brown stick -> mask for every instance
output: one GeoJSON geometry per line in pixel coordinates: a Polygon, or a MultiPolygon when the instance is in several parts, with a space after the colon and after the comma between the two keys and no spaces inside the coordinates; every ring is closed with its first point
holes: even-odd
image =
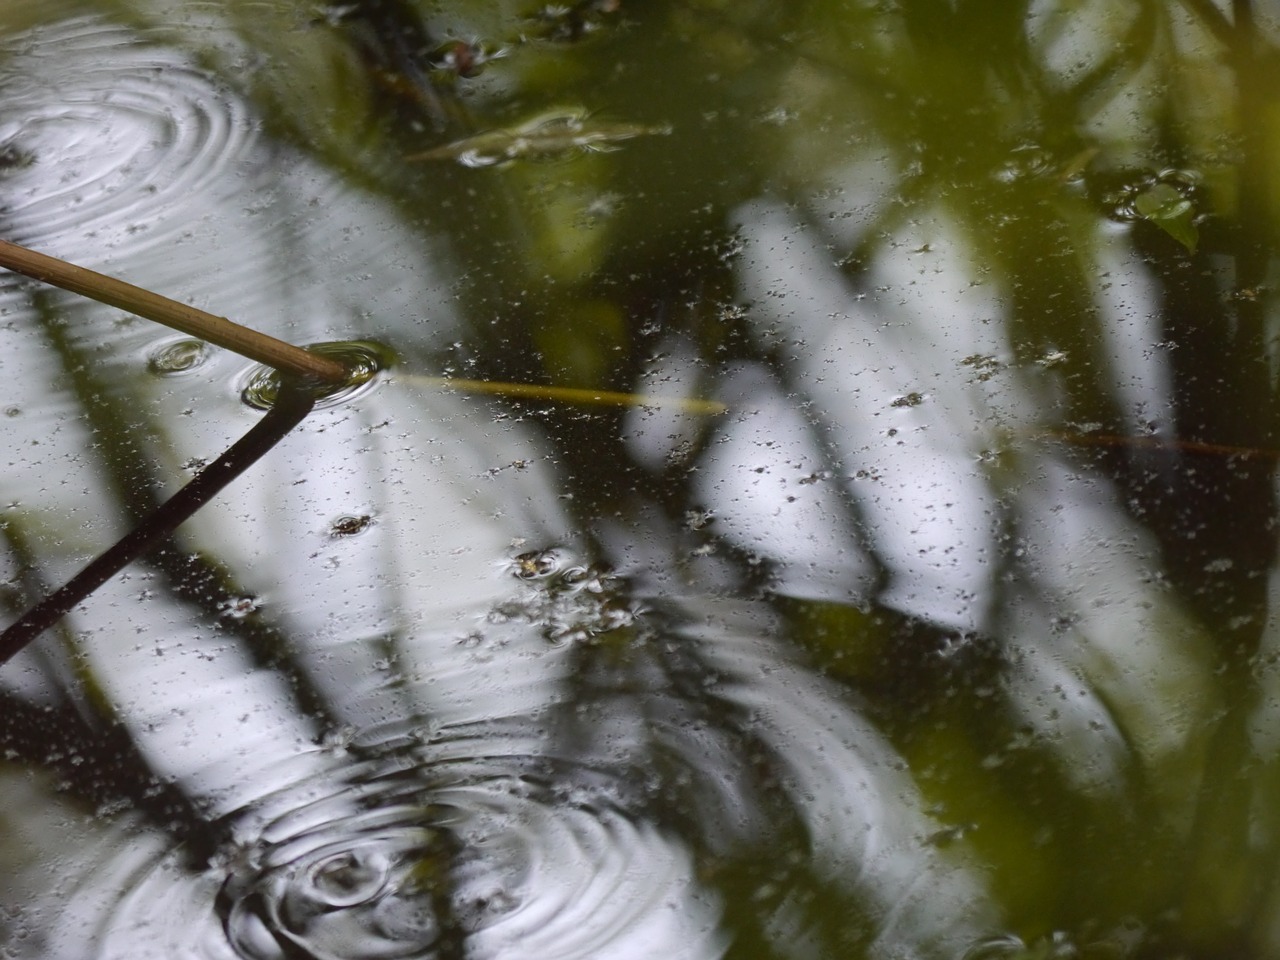
{"type": "Polygon", "coordinates": [[[223,318],[116,279],[0,239],[0,266],[24,275],[155,321],[297,377],[338,384],[347,378],[347,371],[340,363],[223,318]]]}

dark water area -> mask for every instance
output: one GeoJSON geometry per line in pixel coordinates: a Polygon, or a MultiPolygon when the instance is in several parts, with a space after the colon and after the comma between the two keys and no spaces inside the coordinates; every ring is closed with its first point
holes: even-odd
{"type": "MultiPolygon", "coordinates": [[[[0,956],[17,960],[524,958],[1100,960],[1280,957],[1280,691],[1276,535],[1280,23],[1263,3],[982,0],[816,3],[596,0],[558,5],[361,0],[348,4],[11,1],[0,10],[0,236],[289,340],[361,360],[360,381],[328,398],[161,544],[127,565],[0,669],[0,956]]],[[[279,385],[248,360],[115,309],[0,270],[0,624],[7,625],[132,529],[260,422],[279,385]]]]}

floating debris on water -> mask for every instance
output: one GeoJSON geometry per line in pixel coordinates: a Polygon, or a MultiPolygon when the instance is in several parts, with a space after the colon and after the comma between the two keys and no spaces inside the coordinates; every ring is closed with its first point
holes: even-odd
{"type": "Polygon", "coordinates": [[[257,612],[262,606],[261,598],[250,595],[245,595],[228,598],[218,604],[218,609],[221,616],[231,620],[242,620],[257,612]]]}
{"type": "Polygon", "coordinates": [[[1061,350],[1054,348],[1050,348],[1040,357],[1035,360],[1036,364],[1046,369],[1059,366],[1067,362],[1069,358],[1067,353],[1061,350]]]}
{"type": "Polygon", "coordinates": [[[975,373],[974,380],[978,382],[986,382],[993,378],[1002,368],[1002,362],[994,356],[979,354],[973,354],[961,359],[960,364],[971,368],[975,373]]]}
{"type": "Polygon", "coordinates": [[[574,152],[606,152],[618,149],[617,143],[642,136],[670,134],[670,125],[649,125],[597,120],[581,109],[547,111],[515,126],[486,132],[405,157],[408,162],[451,160],[472,168],[488,167],[520,159],[552,158],[574,152]]]}
{"type": "Polygon", "coordinates": [[[374,524],[373,516],[366,514],[360,515],[350,515],[339,517],[330,525],[329,532],[331,537],[336,538],[354,536],[364,532],[374,524]]]}
{"type": "Polygon", "coordinates": [[[641,608],[629,597],[624,581],[605,567],[580,560],[564,549],[550,548],[523,553],[513,558],[511,571],[517,579],[530,583],[532,589],[527,593],[500,604],[492,610],[488,618],[490,623],[526,622],[536,626],[548,642],[556,646],[570,642],[591,642],[634,625],[641,608]]]}
{"type": "Polygon", "coordinates": [[[527,552],[516,556],[512,562],[514,575],[520,579],[525,580],[541,579],[552,575],[560,571],[564,564],[563,558],[553,549],[527,552]]]}

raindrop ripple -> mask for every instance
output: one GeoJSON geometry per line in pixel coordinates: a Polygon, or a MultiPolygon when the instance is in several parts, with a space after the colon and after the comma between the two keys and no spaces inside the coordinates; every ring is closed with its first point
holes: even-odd
{"type": "MultiPolygon", "coordinates": [[[[394,360],[394,355],[386,346],[370,341],[336,341],[311,344],[306,347],[309,351],[339,361],[348,371],[347,379],[336,385],[324,384],[314,387],[317,409],[339,405],[364,395],[375,387],[379,374],[389,368],[394,360]]],[[[256,409],[270,409],[277,399],[282,381],[280,372],[260,364],[247,369],[239,379],[240,396],[244,403],[256,409]]]]}
{"type": "Polygon", "coordinates": [[[210,75],[171,49],[143,42],[130,30],[92,18],[75,18],[10,39],[6,46],[16,53],[0,76],[10,119],[0,122],[0,155],[9,159],[0,171],[4,186],[6,220],[18,238],[37,237],[40,244],[74,260],[100,257],[102,249],[136,252],[179,244],[185,224],[171,215],[174,200],[200,195],[222,180],[230,166],[249,154],[257,137],[255,121],[242,102],[210,75]]]}

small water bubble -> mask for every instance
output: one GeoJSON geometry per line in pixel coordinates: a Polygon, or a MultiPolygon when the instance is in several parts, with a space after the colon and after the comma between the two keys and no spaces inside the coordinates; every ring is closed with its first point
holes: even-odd
{"type": "Polygon", "coordinates": [[[342,516],[333,521],[329,529],[330,536],[334,538],[355,536],[368,530],[374,523],[372,516],[367,514],[349,516],[342,516]]]}
{"type": "MultiPolygon", "coordinates": [[[[363,395],[373,388],[379,379],[378,374],[392,366],[394,355],[383,345],[369,341],[316,342],[306,348],[312,352],[338,361],[347,369],[347,379],[337,384],[323,384],[314,388],[317,409],[337,405],[363,395]]],[[[281,375],[270,367],[255,365],[239,377],[241,399],[248,405],[257,409],[271,409],[280,391],[281,375]]]]}
{"type": "Polygon", "coordinates": [[[481,646],[484,642],[484,638],[483,634],[477,631],[471,631],[457,641],[458,645],[464,649],[472,650],[481,646]]]}
{"type": "Polygon", "coordinates": [[[152,348],[148,355],[147,366],[149,373],[159,377],[171,377],[189,373],[205,363],[208,356],[208,345],[203,341],[192,338],[177,338],[163,341],[152,348]]]}

